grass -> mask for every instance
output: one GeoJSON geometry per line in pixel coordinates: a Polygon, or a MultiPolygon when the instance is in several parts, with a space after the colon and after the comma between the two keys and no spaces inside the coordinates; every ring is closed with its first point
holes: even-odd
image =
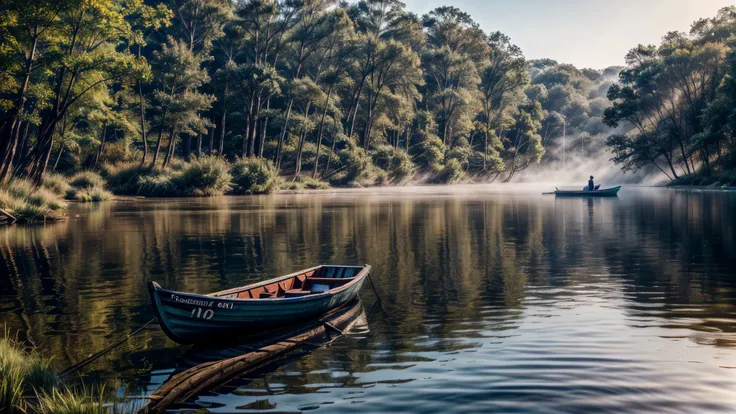
{"type": "Polygon", "coordinates": [[[150,197],[165,197],[176,196],[178,192],[177,188],[172,179],[172,173],[161,171],[153,175],[143,176],[139,178],[139,186],[137,194],[150,197]]]}
{"type": "Polygon", "coordinates": [[[95,202],[108,201],[113,198],[113,194],[110,192],[102,188],[96,187],[98,188],[85,188],[77,190],[72,195],[74,200],[81,202],[95,202]]]}
{"type": "Polygon", "coordinates": [[[52,366],[51,360],[43,358],[34,351],[25,349],[17,342],[9,337],[6,330],[5,337],[0,339],[0,412],[11,414],[25,413],[29,407],[24,399],[25,396],[32,396],[38,393],[49,392],[61,382],[52,366]]]}
{"type": "Polygon", "coordinates": [[[61,174],[55,173],[47,173],[44,178],[42,185],[42,187],[51,191],[57,195],[62,197],[66,196],[67,192],[73,188],[68,182],[68,178],[61,174]]]}
{"type": "Polygon", "coordinates": [[[9,414],[26,414],[30,413],[45,414],[101,414],[109,412],[103,402],[104,388],[97,390],[87,389],[83,387],[74,388],[64,383],[53,366],[52,360],[41,356],[36,351],[26,348],[14,339],[10,338],[6,329],[4,338],[0,338],[0,413],[9,414]]]}
{"type": "Polygon", "coordinates": [[[99,174],[89,171],[83,171],[72,176],[69,180],[70,187],[66,193],[66,199],[82,202],[94,202],[107,201],[113,199],[113,194],[105,189],[105,181],[99,174]]]}
{"type": "Polygon", "coordinates": [[[20,178],[16,178],[0,187],[0,207],[12,214],[21,222],[28,222],[60,219],[62,216],[61,211],[66,208],[66,204],[60,195],[50,188],[45,186],[37,187],[29,180],[20,178]]]}
{"type": "Polygon", "coordinates": [[[77,188],[104,187],[105,183],[104,179],[98,174],[94,172],[90,171],[84,171],[74,175],[69,179],[69,183],[72,187],[77,188]]]}

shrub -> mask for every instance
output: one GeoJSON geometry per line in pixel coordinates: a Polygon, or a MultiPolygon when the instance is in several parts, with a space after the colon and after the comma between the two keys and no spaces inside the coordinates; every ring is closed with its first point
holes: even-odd
{"type": "Polygon", "coordinates": [[[402,150],[396,150],[391,158],[389,170],[390,177],[395,181],[402,182],[408,181],[413,177],[416,170],[416,167],[408,153],[402,150]]]}
{"type": "Polygon", "coordinates": [[[180,195],[203,196],[210,196],[221,195],[230,189],[230,182],[232,178],[227,161],[220,157],[214,156],[205,156],[185,164],[181,172],[175,175],[173,182],[178,187],[180,195]]]}
{"type": "Polygon", "coordinates": [[[109,189],[118,194],[125,194],[130,195],[137,194],[140,186],[140,178],[151,173],[152,170],[148,167],[144,167],[140,166],[140,162],[124,162],[115,164],[104,164],[101,169],[103,174],[107,181],[107,185],[109,189]]]}
{"type": "Polygon", "coordinates": [[[341,163],[345,166],[346,171],[345,180],[351,185],[356,186],[360,186],[364,184],[372,178],[374,173],[371,159],[362,148],[356,147],[354,148],[340,151],[339,155],[341,163]]]}
{"type": "Polygon", "coordinates": [[[278,189],[278,184],[276,168],[270,161],[251,158],[243,158],[235,161],[231,170],[234,187],[234,191],[239,194],[266,194],[278,189]]]}
{"type": "Polygon", "coordinates": [[[70,184],[68,183],[67,179],[64,175],[56,173],[49,173],[45,175],[42,186],[47,189],[59,196],[64,197],[71,188],[70,184]]]}
{"type": "Polygon", "coordinates": [[[441,183],[454,183],[459,181],[463,178],[465,174],[462,166],[457,159],[449,159],[445,164],[443,168],[440,172],[437,177],[437,181],[441,183]]]}
{"type": "Polygon", "coordinates": [[[98,174],[91,171],[85,171],[76,174],[70,178],[69,183],[72,187],[80,189],[82,188],[97,187],[104,188],[105,182],[103,178],[98,174]]]}

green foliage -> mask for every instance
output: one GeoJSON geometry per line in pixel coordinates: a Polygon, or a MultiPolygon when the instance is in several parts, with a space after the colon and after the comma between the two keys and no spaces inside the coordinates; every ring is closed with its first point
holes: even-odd
{"type": "Polygon", "coordinates": [[[408,153],[402,150],[397,150],[392,155],[390,162],[389,174],[392,180],[399,183],[411,180],[416,171],[416,167],[408,153]]]}
{"type": "Polygon", "coordinates": [[[114,164],[104,164],[101,169],[103,175],[106,180],[108,188],[117,194],[132,195],[137,194],[140,186],[140,179],[151,172],[150,167],[141,166],[140,162],[122,162],[114,164]]]}
{"type": "Polygon", "coordinates": [[[370,156],[361,148],[355,148],[351,150],[345,149],[338,154],[341,164],[345,166],[345,174],[343,180],[349,186],[363,186],[369,184],[374,174],[372,162],[370,156]]]}
{"type": "Polygon", "coordinates": [[[175,185],[178,187],[180,195],[191,196],[211,196],[222,195],[230,189],[230,185],[231,177],[228,163],[220,157],[212,156],[205,156],[187,163],[181,171],[174,177],[175,185]]]}
{"type": "Polygon", "coordinates": [[[277,174],[275,166],[270,161],[251,158],[242,158],[235,161],[232,166],[231,172],[234,192],[238,194],[267,194],[278,189],[277,174]]]}
{"type": "Polygon", "coordinates": [[[456,159],[451,159],[446,162],[444,166],[437,176],[437,182],[449,184],[458,182],[465,177],[465,172],[461,163],[456,159]]]}

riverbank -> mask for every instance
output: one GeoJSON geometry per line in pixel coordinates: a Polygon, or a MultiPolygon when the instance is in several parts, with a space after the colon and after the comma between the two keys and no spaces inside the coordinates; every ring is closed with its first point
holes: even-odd
{"type": "Polygon", "coordinates": [[[719,173],[706,176],[701,174],[692,174],[681,176],[666,185],[669,187],[699,187],[722,188],[736,188],[736,171],[732,170],[728,170],[719,173]]]}

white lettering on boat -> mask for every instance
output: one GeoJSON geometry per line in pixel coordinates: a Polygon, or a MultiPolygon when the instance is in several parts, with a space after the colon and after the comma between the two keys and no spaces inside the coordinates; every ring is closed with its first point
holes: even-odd
{"type": "Polygon", "coordinates": [[[176,295],[172,294],[170,298],[178,303],[181,303],[191,305],[207,307],[213,307],[215,302],[215,301],[200,300],[196,299],[186,298],[182,298],[176,295]]]}
{"type": "Polygon", "coordinates": [[[202,307],[215,307],[215,303],[217,303],[216,307],[223,309],[234,309],[234,303],[225,302],[221,302],[202,300],[195,299],[189,298],[183,298],[178,296],[174,294],[171,294],[171,299],[178,303],[202,307]]]}
{"type": "Polygon", "coordinates": [[[190,317],[193,318],[203,319],[207,320],[211,319],[214,315],[214,310],[210,309],[208,309],[203,312],[202,313],[202,308],[196,307],[198,308],[193,308],[190,317]]]}

